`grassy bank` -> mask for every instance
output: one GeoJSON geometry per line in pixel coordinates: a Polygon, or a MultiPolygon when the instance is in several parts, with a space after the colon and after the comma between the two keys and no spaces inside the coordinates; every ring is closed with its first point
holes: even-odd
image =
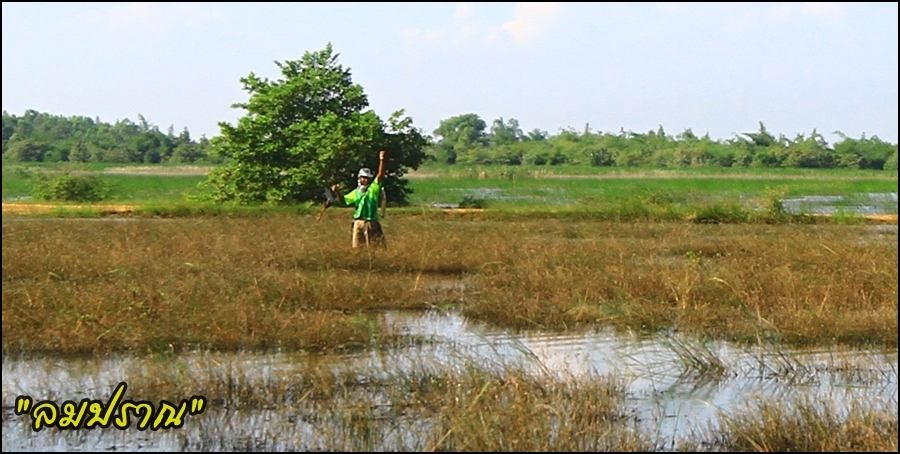
{"type": "MultiPolygon", "coordinates": [[[[427,166],[410,175],[411,206],[391,209],[394,214],[420,214],[441,207],[483,208],[494,219],[520,219],[530,217],[559,217],[568,219],[693,221],[698,222],[810,222],[809,219],[786,216],[787,211],[779,204],[786,199],[814,196],[841,197],[834,207],[842,221],[860,222],[854,218],[859,206],[869,204],[868,194],[897,193],[897,173],[871,171],[788,169],[734,169],[704,168],[679,170],[627,168],[504,166],[484,167],[427,166]]],[[[104,205],[128,205],[127,214],[141,216],[251,216],[256,214],[316,211],[315,203],[290,206],[259,205],[249,206],[205,202],[199,185],[209,167],[162,166],[62,165],[27,165],[6,163],[3,168],[3,205],[14,203],[24,205],[17,213],[39,215],[88,216],[109,214],[104,205]],[[108,189],[105,199],[94,205],[53,203],[61,208],[50,210],[35,207],[29,210],[26,205],[44,205],[38,194],[41,184],[63,172],[96,175],[108,189]]],[[[897,215],[896,204],[887,203],[866,210],[897,215]]]]}

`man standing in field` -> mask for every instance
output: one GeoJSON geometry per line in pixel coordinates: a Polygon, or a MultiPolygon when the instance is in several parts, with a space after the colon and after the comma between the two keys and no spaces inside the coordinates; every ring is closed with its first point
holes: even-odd
{"type": "Polygon", "coordinates": [[[384,166],[387,152],[382,149],[379,153],[379,164],[377,174],[373,174],[369,168],[361,168],[358,174],[358,180],[359,184],[357,188],[341,197],[337,191],[338,185],[332,186],[332,191],[336,194],[337,202],[346,205],[354,205],[356,208],[353,215],[352,232],[352,247],[356,248],[363,244],[367,245],[378,244],[383,246],[386,244],[382,228],[378,219],[378,208],[384,175],[384,166]]]}

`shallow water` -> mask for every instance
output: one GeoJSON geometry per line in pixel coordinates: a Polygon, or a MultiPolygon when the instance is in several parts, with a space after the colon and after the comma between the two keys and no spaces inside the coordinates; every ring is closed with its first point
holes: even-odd
{"type": "Polygon", "coordinates": [[[898,193],[863,193],[846,196],[806,196],[782,200],[782,205],[785,211],[792,214],[819,214],[830,215],[841,213],[862,215],[885,214],[896,214],[898,210],[898,193]]]}
{"type": "MultiPolygon", "coordinates": [[[[881,406],[897,402],[897,350],[788,350],[740,347],[723,342],[702,343],[677,333],[665,333],[649,337],[605,330],[574,334],[555,334],[543,332],[514,332],[471,321],[453,313],[433,312],[386,312],[382,320],[395,331],[423,341],[409,346],[350,354],[189,352],[172,358],[124,356],[71,359],[46,358],[2,359],[3,450],[171,450],[254,449],[275,450],[344,448],[331,444],[300,416],[304,413],[296,408],[231,411],[213,406],[206,413],[186,419],[184,429],[151,431],[100,429],[62,432],[54,428],[35,433],[29,428],[30,418],[13,414],[15,396],[22,394],[58,402],[88,398],[105,400],[116,383],[140,373],[150,364],[233,377],[261,386],[275,377],[288,377],[299,371],[325,368],[335,371],[350,371],[362,377],[376,377],[390,382],[391,378],[473,367],[499,371],[517,369],[562,380],[588,380],[609,374],[627,385],[626,410],[638,418],[642,429],[656,438],[658,449],[675,449],[679,440],[716,424],[717,412],[734,413],[757,401],[788,401],[802,396],[843,406],[853,404],[881,406]],[[708,358],[694,364],[689,358],[708,358]]],[[[380,450],[417,450],[424,446],[417,435],[430,423],[426,418],[403,418],[390,423],[374,444],[362,446],[380,450]]]]}

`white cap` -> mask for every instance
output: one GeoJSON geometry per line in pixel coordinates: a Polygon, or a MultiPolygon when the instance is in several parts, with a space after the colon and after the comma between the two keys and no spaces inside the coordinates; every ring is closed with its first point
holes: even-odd
{"type": "Polygon", "coordinates": [[[366,177],[370,178],[370,179],[374,177],[374,174],[371,169],[367,168],[361,168],[358,174],[359,177],[366,177]]]}

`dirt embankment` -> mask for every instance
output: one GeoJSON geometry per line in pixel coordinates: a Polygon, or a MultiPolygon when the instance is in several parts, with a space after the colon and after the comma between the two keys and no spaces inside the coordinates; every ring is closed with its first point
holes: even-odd
{"type": "MultiPolygon", "coordinates": [[[[60,204],[7,203],[2,203],[2,211],[3,215],[21,215],[44,214],[51,213],[57,210],[89,210],[97,212],[102,215],[113,215],[128,214],[133,212],[137,205],[111,204],[80,205],[60,204]]],[[[898,223],[898,214],[872,214],[862,216],[865,218],[875,222],[894,224],[898,223]]],[[[463,214],[480,213],[485,210],[478,208],[449,208],[442,211],[448,214],[463,214]]]]}
{"type": "Polygon", "coordinates": [[[111,204],[97,205],[79,205],[57,204],[2,203],[2,211],[3,215],[12,214],[21,214],[25,215],[50,213],[56,210],[75,210],[86,209],[98,211],[102,214],[123,214],[133,212],[135,205],[115,205],[111,204]]]}

